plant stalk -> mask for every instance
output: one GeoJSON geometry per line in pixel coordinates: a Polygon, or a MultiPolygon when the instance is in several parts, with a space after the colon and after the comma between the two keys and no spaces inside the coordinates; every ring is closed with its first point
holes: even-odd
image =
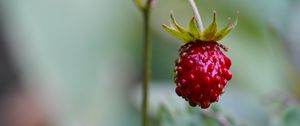
{"type": "Polygon", "coordinates": [[[149,22],[150,14],[150,9],[145,9],[143,13],[144,23],[144,59],[143,74],[143,93],[142,110],[142,126],[148,126],[148,101],[149,87],[149,83],[151,76],[151,55],[152,45],[150,39],[150,28],[149,30],[150,24],[150,20],[149,22]]]}
{"type": "Polygon", "coordinates": [[[147,0],[144,6],[141,1],[142,0],[134,0],[134,2],[141,11],[143,15],[144,27],[144,43],[143,62],[143,76],[142,97],[142,111],[141,126],[148,126],[148,108],[149,82],[151,78],[151,55],[152,45],[150,39],[150,19],[151,5],[153,0],[147,0]]]}

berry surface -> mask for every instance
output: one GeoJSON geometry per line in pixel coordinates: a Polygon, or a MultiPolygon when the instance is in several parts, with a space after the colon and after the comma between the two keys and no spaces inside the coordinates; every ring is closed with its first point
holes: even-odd
{"type": "Polygon", "coordinates": [[[186,43],[179,50],[179,58],[175,62],[175,76],[176,90],[175,88],[176,93],[187,101],[188,101],[191,106],[199,106],[202,108],[208,108],[211,103],[218,101],[220,95],[224,92],[224,88],[229,80],[233,77],[229,69],[231,65],[231,60],[227,56],[223,54],[222,50],[219,48],[224,48],[220,44],[214,41],[204,41],[196,40],[198,41],[186,43]]]}

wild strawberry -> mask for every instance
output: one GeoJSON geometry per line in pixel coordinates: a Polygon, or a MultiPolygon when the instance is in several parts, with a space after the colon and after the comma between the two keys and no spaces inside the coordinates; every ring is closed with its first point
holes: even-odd
{"type": "Polygon", "coordinates": [[[179,58],[175,62],[175,82],[177,86],[175,90],[177,94],[185,99],[192,106],[196,106],[198,105],[202,108],[208,108],[211,103],[218,101],[219,96],[224,92],[224,88],[229,80],[233,77],[229,69],[231,65],[231,60],[225,55],[223,53],[220,48],[224,49],[225,51],[229,50],[225,47],[217,42],[227,35],[234,27],[237,23],[237,20],[229,23],[226,27],[219,31],[217,30],[216,17],[216,13],[214,13],[213,20],[211,24],[202,32],[199,32],[198,28],[195,23],[195,19],[193,17],[189,24],[189,30],[187,30],[178,24],[172,14],[171,15],[172,22],[177,29],[170,28],[169,26],[163,25],[164,29],[171,34],[180,39],[186,42],[179,50],[179,58]]]}

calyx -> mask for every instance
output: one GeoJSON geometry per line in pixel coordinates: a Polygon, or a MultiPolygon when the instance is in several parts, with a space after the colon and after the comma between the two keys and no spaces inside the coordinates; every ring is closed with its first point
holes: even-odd
{"type": "Polygon", "coordinates": [[[213,16],[213,20],[211,24],[207,27],[205,29],[202,33],[196,25],[196,21],[194,16],[190,21],[188,25],[188,29],[187,29],[180,25],[176,22],[175,18],[171,12],[171,18],[172,24],[176,27],[174,28],[173,28],[164,24],[163,27],[167,32],[176,37],[182,40],[186,43],[190,42],[203,41],[213,41],[217,42],[222,39],[237,25],[238,19],[237,17],[235,21],[230,21],[230,17],[229,20],[229,24],[228,22],[227,26],[220,30],[218,30],[218,27],[216,21],[216,13],[214,10],[213,16]]]}

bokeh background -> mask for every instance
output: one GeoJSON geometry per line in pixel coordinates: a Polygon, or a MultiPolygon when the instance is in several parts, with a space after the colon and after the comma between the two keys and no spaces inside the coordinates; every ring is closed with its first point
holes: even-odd
{"type": "MultiPolygon", "coordinates": [[[[142,15],[131,0],[2,0],[0,10],[1,15],[0,78],[0,126],[140,126],[140,116],[139,112],[142,75],[142,52],[143,48],[142,15]]],[[[238,123],[250,126],[298,126],[300,117],[299,105],[300,91],[300,35],[300,0],[196,0],[206,26],[211,21],[213,9],[217,11],[219,24],[224,27],[227,22],[227,17],[235,18],[239,10],[239,21],[238,25],[229,36],[221,42],[230,48],[230,51],[225,53],[232,59],[232,68],[233,78],[229,83],[217,104],[224,114],[232,116],[238,123]]],[[[151,39],[153,44],[150,110],[153,125],[157,125],[160,121],[156,115],[159,110],[159,106],[164,105],[171,111],[184,110],[185,102],[174,93],[173,73],[174,61],[178,54],[177,50],[183,43],[163,31],[161,24],[169,24],[169,14],[172,9],[180,24],[186,25],[192,16],[192,11],[186,0],[157,0],[151,15],[151,39]]],[[[175,121],[185,116],[178,114],[171,114],[175,121]]],[[[179,126],[187,125],[183,119],[179,126]]]]}

